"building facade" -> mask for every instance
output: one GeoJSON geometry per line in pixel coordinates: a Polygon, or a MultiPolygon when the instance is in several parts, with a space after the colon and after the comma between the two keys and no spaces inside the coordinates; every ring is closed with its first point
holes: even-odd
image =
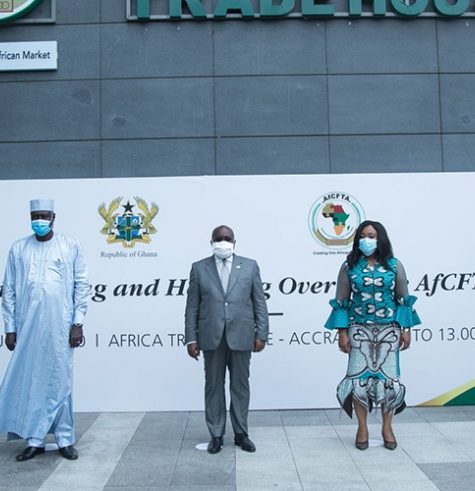
{"type": "Polygon", "coordinates": [[[385,16],[373,14],[382,1],[363,3],[363,16],[347,16],[350,2],[333,2],[336,14],[302,17],[302,1],[294,4],[294,17],[256,18],[262,3],[249,1],[255,15],[246,18],[238,0],[222,19],[216,19],[217,0],[181,2],[184,20],[158,20],[169,4],[163,0],[44,0],[22,18],[0,24],[0,43],[22,41],[58,41],[58,69],[49,71],[0,71],[0,179],[75,178],[263,174],[299,174],[475,171],[475,58],[472,47],[475,42],[475,4],[471,0],[461,17],[442,16],[430,2],[420,16],[399,15],[388,0],[385,16]],[[190,19],[190,12],[201,5],[210,19],[190,19]],[[149,16],[139,21],[137,9],[150,7],[149,16]]]}

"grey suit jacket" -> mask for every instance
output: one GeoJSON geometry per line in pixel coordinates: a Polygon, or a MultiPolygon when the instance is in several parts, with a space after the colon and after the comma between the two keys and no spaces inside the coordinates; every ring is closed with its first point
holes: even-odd
{"type": "Polygon", "coordinates": [[[185,343],[198,341],[201,350],[212,350],[217,348],[221,340],[226,325],[226,338],[229,348],[239,351],[253,350],[255,337],[266,342],[268,335],[268,312],[258,265],[254,260],[234,255],[227,292],[223,291],[214,256],[206,258],[193,264],[191,269],[185,314],[185,343]]]}

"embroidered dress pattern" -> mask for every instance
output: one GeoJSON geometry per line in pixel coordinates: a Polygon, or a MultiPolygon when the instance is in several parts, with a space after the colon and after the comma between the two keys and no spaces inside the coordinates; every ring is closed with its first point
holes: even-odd
{"type": "Polygon", "coordinates": [[[329,302],[333,309],[325,325],[328,329],[339,328],[347,328],[351,348],[346,376],[337,387],[337,398],[345,411],[352,417],[352,398],[369,410],[375,406],[384,405],[384,411],[398,413],[404,409],[405,386],[400,382],[399,351],[401,328],[420,324],[420,320],[413,307],[417,298],[408,294],[406,275],[401,263],[394,258],[390,259],[387,267],[377,263],[371,268],[365,258],[361,258],[353,268],[348,268],[346,263],[342,266],[338,279],[336,298],[329,302]]]}

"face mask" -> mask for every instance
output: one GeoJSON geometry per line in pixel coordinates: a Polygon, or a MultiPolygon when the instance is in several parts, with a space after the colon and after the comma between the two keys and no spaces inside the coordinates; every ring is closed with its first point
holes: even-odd
{"type": "Polygon", "coordinates": [[[215,254],[218,258],[223,259],[225,259],[229,257],[233,254],[234,248],[234,244],[226,241],[222,241],[220,242],[213,242],[212,245],[213,254],[215,254]]]}
{"type": "Polygon", "coordinates": [[[370,256],[374,253],[377,248],[377,241],[376,239],[368,238],[364,238],[359,240],[359,250],[366,256],[370,256]]]}
{"type": "Polygon", "coordinates": [[[46,236],[51,230],[51,221],[42,219],[38,219],[36,220],[32,220],[31,225],[33,231],[37,236],[42,237],[46,236]]]}

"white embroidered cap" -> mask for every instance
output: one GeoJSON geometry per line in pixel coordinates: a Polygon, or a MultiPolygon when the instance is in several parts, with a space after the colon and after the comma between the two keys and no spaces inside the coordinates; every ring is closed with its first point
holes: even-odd
{"type": "Polygon", "coordinates": [[[54,213],[54,203],[53,199],[32,199],[34,200],[30,200],[30,210],[31,212],[38,211],[53,211],[54,213]]]}

